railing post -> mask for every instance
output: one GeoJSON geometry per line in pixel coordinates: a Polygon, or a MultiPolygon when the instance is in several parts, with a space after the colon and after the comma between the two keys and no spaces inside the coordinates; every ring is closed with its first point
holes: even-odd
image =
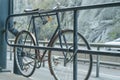
{"type": "MultiPolygon", "coordinates": [[[[45,61],[43,60],[43,65],[41,66],[45,67],[45,61]]],[[[43,43],[44,48],[46,44],[43,42],[43,43]]],[[[42,58],[44,59],[46,57],[42,58]]],[[[46,41],[46,40],[45,39],[45,41],[46,41]]]]}
{"type": "MultiPolygon", "coordinates": [[[[12,51],[13,53],[12,47],[10,47],[10,60],[12,60],[12,51]]],[[[10,41],[11,43],[12,45],[12,41],[10,41]]]]}
{"type": "MultiPolygon", "coordinates": [[[[96,77],[99,77],[99,72],[100,67],[100,63],[99,59],[100,61],[100,56],[98,54],[96,60],[97,61],[96,66],[96,77]]],[[[100,50],[100,47],[97,47],[97,50],[100,50]]]]}
{"type": "Polygon", "coordinates": [[[1,0],[0,3],[0,66],[1,70],[4,69],[6,69],[7,64],[6,66],[7,53],[6,55],[7,51],[7,46],[5,40],[4,36],[5,37],[4,31],[5,27],[4,23],[5,25],[5,21],[9,13],[9,0],[1,0]]]}
{"type": "Polygon", "coordinates": [[[77,17],[78,17],[77,10],[74,10],[74,24],[73,22],[74,28],[74,36],[73,34],[74,38],[73,40],[75,41],[73,41],[74,45],[74,52],[73,53],[75,54],[73,60],[73,80],[77,80],[77,48],[78,50],[77,41],[77,20],[78,22],[77,17]]]}

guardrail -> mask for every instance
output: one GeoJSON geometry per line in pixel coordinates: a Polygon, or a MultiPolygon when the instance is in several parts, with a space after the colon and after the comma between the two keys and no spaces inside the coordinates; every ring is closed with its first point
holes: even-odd
{"type": "MultiPolygon", "coordinates": [[[[96,77],[99,77],[99,72],[100,64],[106,65],[119,66],[120,66],[120,63],[116,62],[104,61],[105,60],[101,61],[100,60],[100,56],[98,55],[97,54],[96,58],[97,59],[92,62],[96,63],[96,77]]],[[[102,47],[103,48],[107,48],[107,47],[111,48],[115,47],[113,48],[120,48],[120,45],[112,45],[101,43],[90,43],[91,48],[94,48],[100,51],[102,47]]],[[[39,45],[40,44],[44,46],[47,45],[49,41],[39,41],[39,45]]],[[[10,47],[8,51],[10,52],[10,60],[12,60],[12,56],[13,50],[12,48],[14,47],[10,47]]],[[[9,39],[9,41],[12,45],[14,43],[14,39],[9,39]]],[[[85,45],[86,44],[78,43],[80,45],[84,47],[85,45]]],[[[70,43],[72,42],[68,43],[70,45],[73,43],[70,43]]],[[[28,42],[29,42],[29,41],[28,40],[28,42]]],[[[113,52],[113,54],[114,54],[114,53],[113,52]]]]}

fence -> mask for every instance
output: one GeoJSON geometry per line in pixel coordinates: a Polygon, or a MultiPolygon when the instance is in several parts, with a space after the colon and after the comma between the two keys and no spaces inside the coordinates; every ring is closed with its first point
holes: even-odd
{"type": "MultiPolygon", "coordinates": [[[[78,10],[85,10],[92,9],[101,8],[116,7],[120,6],[120,2],[116,2],[114,3],[99,4],[95,5],[82,6],[78,7],[66,8],[61,9],[51,10],[40,12],[35,12],[27,13],[17,14],[11,15],[7,17],[5,27],[6,27],[5,30],[6,28],[5,37],[6,41],[9,46],[16,47],[16,46],[19,47],[24,47],[37,49],[50,50],[57,51],[55,50],[60,51],[69,51],[74,53],[75,54],[78,52],[85,54],[100,55],[113,56],[117,56],[115,57],[119,56],[120,58],[120,52],[115,52],[111,51],[113,52],[107,51],[97,51],[99,50],[99,46],[97,50],[78,50],[77,47],[77,32],[78,28],[77,30],[78,24],[77,25],[78,21],[78,18],[77,20],[78,14],[78,10]],[[68,11],[73,11],[73,20],[74,18],[73,22],[74,26],[73,24],[74,36],[74,41],[73,39],[74,45],[74,49],[68,50],[70,49],[56,48],[48,47],[32,46],[18,45],[10,44],[8,41],[8,24],[11,17],[25,16],[39,14],[50,14],[50,15],[55,12],[55,13],[66,12],[68,11]]],[[[73,69],[73,80],[77,80],[77,61],[76,59],[77,55],[74,55],[74,59],[73,60],[74,64],[73,69]]],[[[99,56],[97,56],[98,62],[97,64],[99,65],[99,56]]],[[[98,71],[99,73],[99,68],[98,71]]]]}
{"type": "MultiPolygon", "coordinates": [[[[120,62],[119,64],[120,60],[120,58],[116,63],[115,61],[111,62],[110,60],[106,61],[105,62],[104,58],[100,60],[101,55],[100,57],[100,55],[97,55],[93,57],[94,59],[94,61],[93,61],[96,65],[96,77],[99,77],[99,72],[100,64],[107,65],[111,66],[109,65],[114,66],[120,66],[120,62]]],[[[98,51],[102,50],[106,50],[106,48],[120,48],[120,45],[112,45],[101,43],[90,43],[91,48],[93,49],[97,49],[98,51]]],[[[13,57],[12,53],[13,55],[13,49],[12,48],[14,47],[9,47],[8,50],[9,53],[10,51],[10,60],[12,60],[12,55],[13,57]]],[[[44,46],[47,45],[49,41],[39,41],[39,45],[40,44],[44,46]]],[[[14,39],[9,39],[9,41],[12,45],[14,43],[14,39]]],[[[78,43],[80,45],[84,47],[85,45],[86,44],[78,43]]],[[[69,45],[73,43],[68,43],[69,45]]],[[[114,58],[113,56],[112,58],[114,58]]],[[[29,42],[29,41],[28,40],[28,42],[29,42]]],[[[114,54],[114,53],[113,52],[113,54],[114,54]]],[[[104,56],[103,55],[103,57],[104,57],[104,56]]],[[[110,55],[110,57],[111,57],[111,56],[110,55]]],[[[115,58],[116,60],[116,57],[115,58]]]]}

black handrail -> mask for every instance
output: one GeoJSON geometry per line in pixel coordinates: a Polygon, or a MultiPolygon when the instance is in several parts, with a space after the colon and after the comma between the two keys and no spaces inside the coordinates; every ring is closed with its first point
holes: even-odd
{"type": "MultiPolygon", "coordinates": [[[[70,51],[75,53],[79,52],[91,54],[98,55],[103,55],[116,56],[120,56],[120,52],[114,52],[114,54],[111,52],[105,51],[101,51],[87,50],[80,50],[76,49],[77,47],[77,24],[76,26],[77,22],[77,18],[76,14],[77,16],[77,11],[80,10],[86,10],[90,9],[105,8],[112,7],[116,7],[120,6],[120,2],[113,2],[115,3],[110,3],[100,4],[92,5],[84,6],[76,7],[66,8],[58,9],[43,11],[36,11],[38,12],[34,11],[36,12],[25,13],[17,14],[9,15],[6,20],[5,29],[5,34],[6,38],[5,36],[6,41],[9,46],[18,47],[20,47],[32,48],[41,49],[51,50],[60,51],[70,51]],[[61,12],[65,12],[67,11],[74,11],[74,27],[73,25],[74,29],[74,39],[75,37],[74,42],[75,42],[74,45],[74,50],[72,49],[55,48],[49,47],[45,47],[33,46],[29,46],[17,45],[9,44],[7,36],[8,32],[8,23],[11,17],[25,16],[29,15],[42,14],[44,15],[45,14],[49,15],[55,13],[61,12]]],[[[73,75],[74,75],[74,79],[72,80],[77,80],[77,78],[76,73],[77,75],[76,66],[78,64],[73,64],[75,65],[74,68],[75,71],[73,75]]]]}
{"type": "Polygon", "coordinates": [[[48,10],[41,11],[40,9],[40,11],[36,11],[27,13],[16,14],[10,15],[10,17],[23,16],[29,15],[40,14],[52,13],[61,12],[71,11],[78,10],[85,10],[92,9],[105,8],[112,7],[116,7],[120,6],[120,2],[116,2],[112,3],[113,2],[109,3],[99,4],[91,5],[79,6],[75,7],[65,8],[58,9],[48,10]]]}

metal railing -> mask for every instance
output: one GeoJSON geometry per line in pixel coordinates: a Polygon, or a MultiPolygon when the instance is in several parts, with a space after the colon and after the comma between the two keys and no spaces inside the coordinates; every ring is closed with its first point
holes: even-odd
{"type": "MultiPolygon", "coordinates": [[[[17,14],[9,15],[7,18],[5,26],[6,26],[5,31],[5,38],[8,45],[14,47],[24,47],[28,48],[41,49],[47,50],[62,51],[69,51],[74,53],[75,54],[78,52],[85,54],[99,55],[114,56],[119,56],[120,58],[120,52],[103,51],[98,51],[99,49],[98,47],[98,50],[78,50],[77,47],[77,34],[78,30],[77,32],[78,28],[77,30],[78,24],[78,17],[77,19],[78,15],[78,10],[85,10],[92,9],[105,8],[112,7],[116,7],[120,6],[120,2],[116,2],[114,3],[110,3],[100,4],[85,6],[76,7],[68,8],[58,9],[45,11],[39,12],[33,12],[27,13],[17,14]],[[41,14],[49,14],[54,13],[65,12],[68,11],[73,11],[73,17],[74,21],[73,19],[74,23],[73,21],[74,26],[73,24],[74,36],[74,42],[73,40],[74,44],[74,49],[69,50],[71,49],[56,48],[48,47],[30,46],[18,45],[10,44],[8,41],[8,25],[10,18],[17,17],[30,15],[41,14]]],[[[73,63],[74,61],[73,74],[73,80],[77,80],[77,66],[76,62],[77,63],[76,59],[77,55],[75,55],[74,58],[73,63]]]]}
{"type": "MultiPolygon", "coordinates": [[[[96,61],[94,58],[93,62],[96,63],[96,77],[100,77],[99,76],[100,71],[99,73],[100,64],[107,65],[116,66],[120,66],[120,63],[116,62],[106,61],[102,60],[101,62],[100,57],[98,54],[96,57],[96,61]]],[[[115,45],[100,43],[90,43],[91,48],[94,48],[98,50],[99,51],[100,51],[102,47],[102,49],[105,48],[120,48],[120,45],[115,45]]],[[[10,60],[12,60],[12,59],[13,54],[12,56],[13,52],[12,46],[11,48],[10,46],[8,51],[10,52],[10,60]]],[[[39,41],[39,45],[40,44],[44,46],[47,45],[49,41],[39,41]]],[[[14,39],[9,39],[9,41],[12,45],[14,43],[14,39]]],[[[77,44],[84,47],[85,45],[86,44],[79,43],[77,44]]],[[[70,45],[72,45],[72,42],[67,43],[70,45]]],[[[28,42],[29,44],[29,41],[28,42]]],[[[113,54],[114,54],[114,53],[113,52],[113,54]]]]}

